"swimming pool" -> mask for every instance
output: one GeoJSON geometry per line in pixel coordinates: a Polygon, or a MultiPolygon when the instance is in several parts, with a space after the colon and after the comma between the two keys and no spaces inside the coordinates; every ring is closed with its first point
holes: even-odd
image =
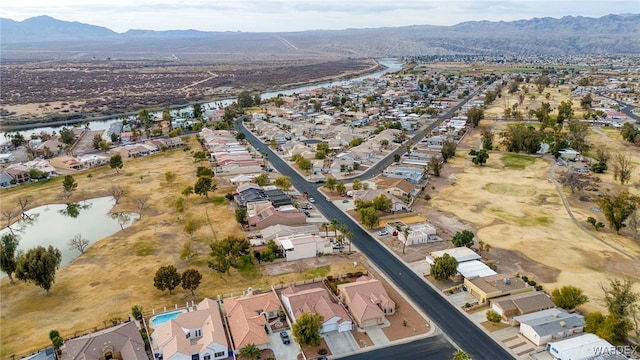
{"type": "Polygon", "coordinates": [[[152,328],[156,328],[166,322],[176,318],[178,315],[185,312],[185,310],[180,310],[172,312],[171,312],[154,316],[150,320],[150,325],[152,328]]]}

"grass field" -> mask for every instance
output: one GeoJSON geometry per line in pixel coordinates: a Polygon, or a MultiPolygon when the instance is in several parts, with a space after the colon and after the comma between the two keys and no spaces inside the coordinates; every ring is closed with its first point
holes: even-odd
{"type": "MultiPolygon", "coordinates": [[[[130,227],[94,244],[71,264],[58,270],[49,296],[39,287],[21,282],[11,285],[6,277],[0,280],[0,358],[7,358],[14,354],[19,357],[50,344],[48,330],[58,329],[64,339],[103,327],[113,318],[127,319],[133,305],[140,305],[148,312],[192,300],[190,292],[178,287],[171,295],[153,288],[153,276],[161,265],[175,265],[180,272],[190,267],[198,270],[204,275],[196,294],[196,301],[206,296],[214,298],[219,294],[240,293],[249,286],[268,289],[271,284],[286,283],[353,270],[353,263],[335,264],[316,269],[271,277],[262,276],[261,266],[248,264],[231,270],[231,276],[217,273],[208,268],[208,245],[210,241],[234,235],[244,235],[235,220],[233,210],[224,197],[231,188],[221,188],[209,195],[209,200],[194,194],[188,197],[184,212],[178,212],[173,205],[184,187],[195,183],[197,164],[193,162],[191,153],[180,149],[143,158],[127,160],[118,176],[113,169],[105,167],[73,175],[79,185],[71,200],[108,196],[108,189],[114,184],[125,186],[129,192],[112,211],[136,211],[135,196],[148,195],[149,200],[140,220],[130,227]],[[185,241],[190,241],[199,254],[192,259],[184,262],[178,256],[185,241]],[[183,231],[184,223],[191,219],[199,226],[191,236],[183,231]],[[165,175],[168,170],[176,175],[175,180],[168,182],[165,175]]],[[[0,193],[3,207],[17,206],[17,197],[30,194],[36,198],[33,207],[46,204],[68,202],[62,195],[62,178],[57,178],[46,182],[17,187],[0,193]]],[[[198,145],[195,138],[190,138],[191,149],[197,149],[198,145]]]]}
{"type": "MultiPolygon", "coordinates": [[[[455,176],[454,184],[431,194],[430,206],[437,210],[448,213],[475,228],[476,241],[481,240],[495,248],[500,248],[519,252],[550,269],[559,269],[559,274],[554,280],[542,284],[547,291],[565,285],[575,285],[583,289],[591,301],[582,308],[587,311],[603,309],[601,284],[607,284],[611,277],[631,276],[640,281],[640,241],[632,239],[630,231],[623,231],[621,237],[607,228],[595,234],[595,238],[578,227],[572,220],[565,209],[555,185],[550,180],[552,167],[557,167],[554,161],[536,156],[519,155],[493,151],[486,165],[481,167],[472,164],[466,152],[458,151],[456,158],[447,161],[455,176]],[[616,251],[605,244],[614,244],[620,251],[616,251]]],[[[606,223],[603,215],[592,210],[597,207],[595,194],[572,193],[563,188],[576,219],[585,223],[588,216],[593,216],[606,223]],[[586,195],[590,200],[585,202],[580,199],[586,195]]],[[[638,151],[619,142],[619,135],[607,131],[602,135],[593,131],[587,139],[595,146],[606,145],[611,151],[626,150],[631,154],[633,162],[638,163],[638,151]]],[[[472,134],[461,143],[460,148],[478,148],[480,138],[472,134]]],[[[603,174],[601,187],[617,188],[610,174],[603,174]]],[[[503,122],[497,122],[494,129],[507,125],[503,122]]],[[[636,192],[637,182],[630,186],[631,192],[636,192]]],[[[632,179],[637,179],[637,168],[632,179]]],[[[635,288],[640,292],[640,282],[635,288]]]]}

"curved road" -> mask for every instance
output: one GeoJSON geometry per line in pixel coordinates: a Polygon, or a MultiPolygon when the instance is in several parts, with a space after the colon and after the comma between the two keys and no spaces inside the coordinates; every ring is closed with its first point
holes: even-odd
{"type": "MultiPolygon", "coordinates": [[[[336,219],[339,223],[344,224],[354,236],[353,242],[364,255],[386,274],[389,279],[395,283],[450,338],[476,360],[485,359],[495,360],[512,359],[513,355],[508,352],[468,318],[463,312],[452,305],[444,296],[427,284],[398,258],[392,254],[366,231],[325,197],[318,189],[316,184],[311,184],[281,158],[272,152],[270,148],[259,140],[250,132],[245,129],[241,121],[235,121],[236,130],[244,132],[247,139],[258,152],[267,152],[271,165],[283,175],[291,177],[292,186],[302,193],[306,192],[316,199],[315,207],[328,219],[336,219]]],[[[465,102],[446,112],[451,113],[465,102]]]]}

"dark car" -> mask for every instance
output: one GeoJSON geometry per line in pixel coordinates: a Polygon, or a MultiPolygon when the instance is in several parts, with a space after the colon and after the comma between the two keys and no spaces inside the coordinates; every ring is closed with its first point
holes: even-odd
{"type": "Polygon", "coordinates": [[[290,344],[290,340],[289,336],[286,331],[282,331],[281,333],[280,331],[280,336],[283,343],[284,344],[290,344]]]}

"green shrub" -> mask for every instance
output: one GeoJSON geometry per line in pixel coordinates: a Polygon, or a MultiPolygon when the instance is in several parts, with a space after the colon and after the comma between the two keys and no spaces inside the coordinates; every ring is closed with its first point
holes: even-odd
{"type": "Polygon", "coordinates": [[[486,314],[486,319],[491,322],[497,323],[501,322],[502,318],[502,316],[495,311],[493,310],[488,310],[486,314]]]}
{"type": "Polygon", "coordinates": [[[317,352],[319,355],[326,355],[328,352],[328,350],[324,348],[319,349],[317,352]]]}

